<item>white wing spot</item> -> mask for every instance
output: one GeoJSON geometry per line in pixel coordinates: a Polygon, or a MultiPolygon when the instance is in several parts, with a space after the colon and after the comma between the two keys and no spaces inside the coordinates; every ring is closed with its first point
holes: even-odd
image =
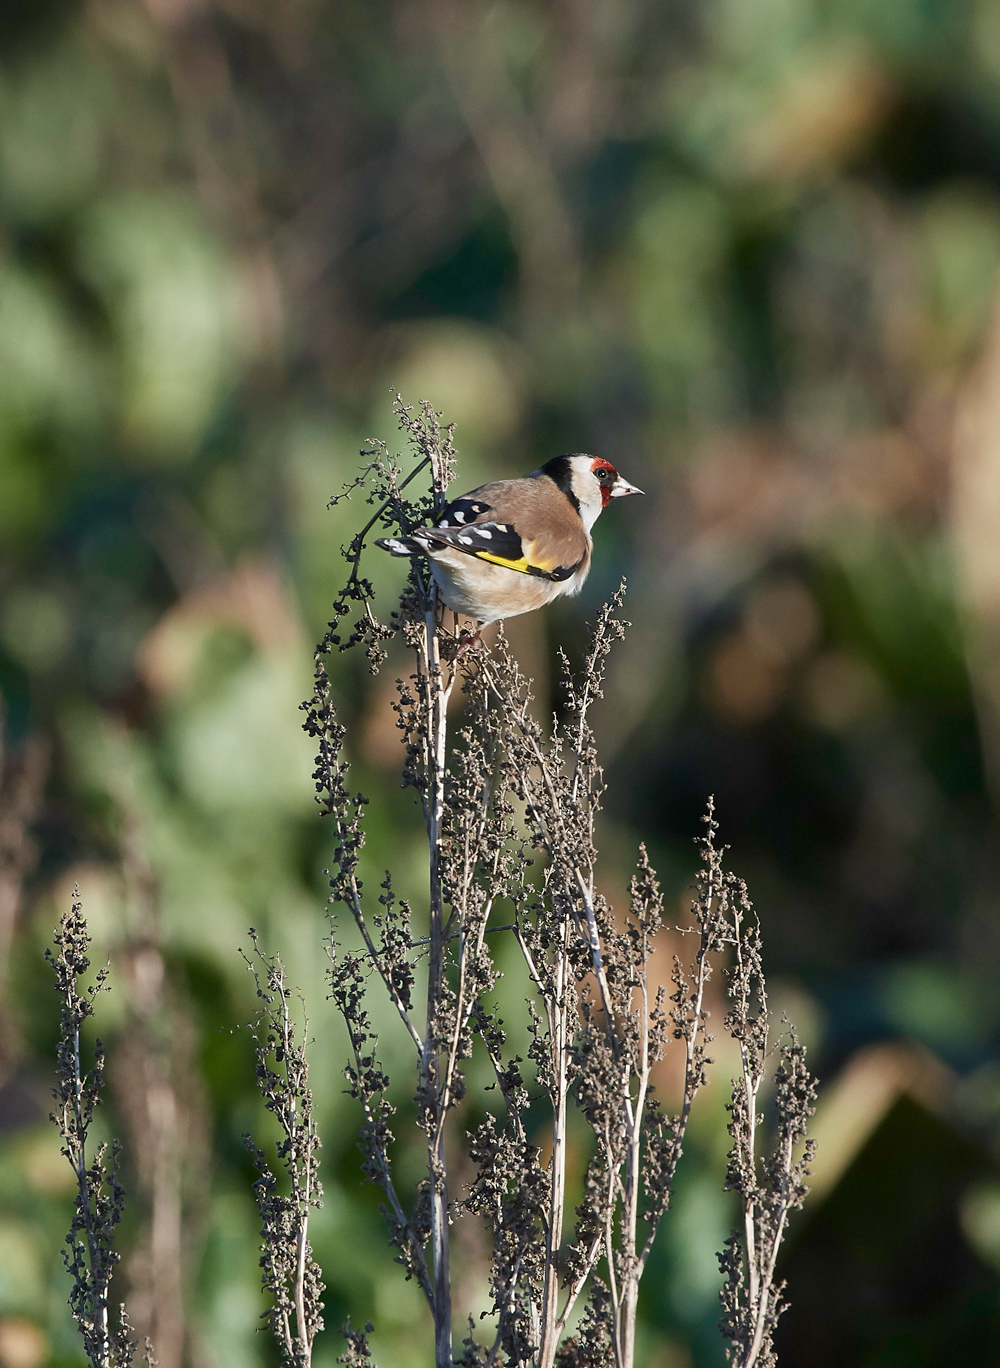
{"type": "Polygon", "coordinates": [[[479,532],[479,536],[483,539],[488,540],[492,540],[492,532],[482,528],[479,532]]]}
{"type": "Polygon", "coordinates": [[[457,538],[458,544],[469,546],[473,545],[473,539],[470,537],[465,537],[461,536],[457,538]]]}
{"type": "Polygon", "coordinates": [[[457,510],[454,515],[454,520],[456,524],[463,524],[465,521],[465,513],[461,510],[457,510]]]}

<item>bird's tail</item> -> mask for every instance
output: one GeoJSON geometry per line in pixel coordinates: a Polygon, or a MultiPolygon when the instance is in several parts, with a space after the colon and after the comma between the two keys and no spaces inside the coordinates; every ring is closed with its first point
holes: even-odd
{"type": "Polygon", "coordinates": [[[409,557],[425,555],[429,548],[429,543],[417,537],[388,537],[375,540],[375,545],[387,551],[392,555],[398,557],[409,557]]]}

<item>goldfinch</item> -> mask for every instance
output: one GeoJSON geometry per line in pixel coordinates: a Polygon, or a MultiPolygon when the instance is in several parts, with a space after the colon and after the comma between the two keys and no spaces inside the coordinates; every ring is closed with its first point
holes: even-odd
{"type": "Polygon", "coordinates": [[[589,572],[592,548],[591,527],[611,499],[644,492],[624,480],[609,461],[584,454],[559,455],[525,478],[495,482],[478,487],[450,503],[435,526],[420,529],[408,536],[378,539],[375,544],[398,557],[428,556],[440,596],[449,609],[475,618],[480,626],[537,609],[558,597],[578,594],[589,572]]]}

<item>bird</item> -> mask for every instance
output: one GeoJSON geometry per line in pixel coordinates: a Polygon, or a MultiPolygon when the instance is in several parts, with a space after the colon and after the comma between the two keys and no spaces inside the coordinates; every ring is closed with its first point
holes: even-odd
{"type": "MultiPolygon", "coordinates": [[[[625,480],[610,461],[587,454],[572,453],[555,456],[527,477],[487,483],[450,502],[435,525],[421,528],[408,535],[379,538],[375,544],[396,557],[427,557],[441,599],[450,610],[473,617],[480,627],[537,609],[557,598],[578,594],[590,570],[592,547],[591,528],[611,499],[644,492],[625,480]]],[[[478,641],[478,630],[468,644],[478,641]]]]}

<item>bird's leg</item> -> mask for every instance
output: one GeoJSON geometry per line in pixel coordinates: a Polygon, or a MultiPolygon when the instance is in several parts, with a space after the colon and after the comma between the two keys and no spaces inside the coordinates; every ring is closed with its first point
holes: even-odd
{"type": "Polygon", "coordinates": [[[477,630],[473,633],[463,630],[458,637],[455,643],[453,660],[457,660],[462,656],[471,651],[477,651],[482,645],[480,630],[477,626],[477,630]]]}
{"type": "Polygon", "coordinates": [[[454,636],[441,636],[440,652],[442,659],[453,664],[470,651],[477,651],[482,644],[480,630],[478,625],[474,633],[467,629],[459,630],[459,615],[454,613],[454,636]]]}

